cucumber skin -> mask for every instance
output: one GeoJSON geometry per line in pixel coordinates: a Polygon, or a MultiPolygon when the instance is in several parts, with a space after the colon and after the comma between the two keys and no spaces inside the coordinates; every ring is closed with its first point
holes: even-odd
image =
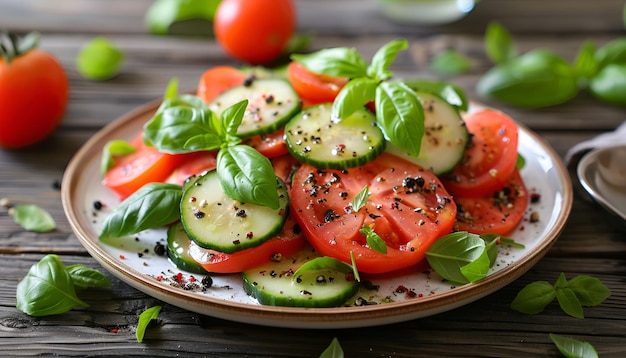
{"type": "MultiPolygon", "coordinates": [[[[375,116],[371,113],[365,110],[360,111],[337,123],[333,123],[329,115],[327,121],[319,123],[319,127],[330,125],[340,127],[346,124],[350,126],[349,122],[355,120],[357,116],[364,116],[366,120],[370,120],[371,128],[375,128],[379,130],[372,130],[370,137],[379,136],[373,140],[378,140],[378,145],[369,146],[368,151],[355,157],[348,154],[345,156],[336,156],[334,160],[324,159],[318,159],[319,155],[314,152],[324,151],[326,156],[332,158],[329,152],[333,150],[334,145],[327,145],[325,137],[320,141],[324,143],[319,144],[308,142],[298,142],[297,136],[302,134],[296,133],[302,130],[298,125],[298,121],[306,121],[307,117],[311,117],[310,113],[315,111],[330,112],[330,104],[324,103],[303,110],[292,118],[285,126],[285,137],[288,150],[292,156],[303,162],[314,166],[320,169],[334,169],[341,170],[360,166],[365,164],[374,159],[385,150],[386,144],[383,133],[378,128],[376,124],[375,116]],[[309,152],[304,148],[311,147],[309,152]]],[[[339,138],[341,143],[346,142],[345,152],[350,153],[354,150],[346,144],[350,139],[349,137],[356,137],[362,134],[353,134],[348,137],[339,138]]],[[[308,135],[304,137],[309,137],[312,135],[308,135]]]]}
{"type": "Polygon", "coordinates": [[[181,238],[179,235],[184,235],[184,238],[190,241],[180,222],[168,227],[167,234],[167,255],[169,259],[178,269],[192,273],[201,274],[208,274],[208,272],[191,257],[184,257],[187,255],[188,248],[179,242],[181,238]],[[183,252],[179,254],[178,250],[183,250],[183,252]]]}
{"type": "Polygon", "coordinates": [[[271,263],[242,273],[244,290],[247,294],[255,298],[262,305],[290,307],[325,308],[343,306],[350,298],[355,296],[359,289],[359,283],[355,281],[347,281],[345,273],[329,269],[325,269],[305,272],[300,276],[305,278],[302,283],[294,282],[293,274],[301,264],[317,256],[310,248],[296,255],[292,258],[286,257],[279,263],[271,263]],[[315,285],[321,285],[313,282],[318,275],[335,278],[332,282],[323,284],[341,285],[333,295],[322,297],[317,297],[315,291],[315,285]],[[299,293],[293,294],[283,294],[282,289],[280,293],[268,292],[269,285],[284,285],[299,293]],[[271,272],[275,272],[277,276],[272,276],[271,272]],[[307,290],[307,293],[300,293],[307,290]]]}

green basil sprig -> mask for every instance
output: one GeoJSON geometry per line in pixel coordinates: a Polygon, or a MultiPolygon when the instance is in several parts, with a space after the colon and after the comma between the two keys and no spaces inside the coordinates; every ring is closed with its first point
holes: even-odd
{"type": "Polygon", "coordinates": [[[385,254],[387,253],[387,247],[385,241],[376,233],[372,227],[365,225],[360,229],[360,233],[366,237],[366,242],[369,247],[373,250],[380,253],[385,254]]]}
{"type": "Polygon", "coordinates": [[[9,213],[13,218],[14,222],[18,224],[28,231],[39,232],[48,232],[56,229],[56,224],[52,216],[45,209],[33,204],[21,204],[13,206],[9,209],[9,213]]]}
{"type": "Polygon", "coordinates": [[[334,337],[328,347],[320,354],[319,358],[344,358],[344,352],[337,338],[335,337],[334,337]]]}
{"type": "Polygon", "coordinates": [[[507,244],[516,247],[522,247],[524,246],[508,238],[493,234],[488,234],[478,235],[466,232],[456,232],[447,235],[439,239],[427,250],[426,255],[427,260],[433,269],[446,280],[457,283],[464,284],[478,281],[487,276],[490,267],[495,264],[498,252],[498,245],[503,244],[507,244]]]}
{"type": "Polygon", "coordinates": [[[156,320],[163,306],[158,306],[158,305],[149,308],[142,312],[139,317],[138,324],[136,331],[136,339],[140,344],[143,340],[146,329],[152,320],[156,320]]]}
{"type": "Polygon", "coordinates": [[[573,338],[554,334],[549,334],[551,339],[556,346],[559,351],[564,357],[573,358],[598,358],[598,354],[594,347],[590,343],[577,340],[573,338]]]}
{"type": "Polygon", "coordinates": [[[369,65],[356,50],[349,48],[332,48],[305,55],[292,55],[292,59],[300,63],[312,72],[339,77],[346,77],[352,79],[342,89],[333,103],[332,114],[336,120],[346,117],[369,102],[375,101],[377,123],[388,140],[412,155],[418,156],[421,145],[421,139],[424,133],[424,115],[422,106],[414,90],[402,83],[390,81],[393,75],[389,68],[399,52],[408,48],[408,42],[404,40],[394,40],[382,46],[374,55],[369,65]]]}
{"type": "Polygon", "coordinates": [[[89,305],[78,298],[76,288],[103,287],[110,287],[110,281],[99,272],[81,265],[73,265],[66,267],[57,255],[49,254],[31,267],[27,275],[18,283],[16,293],[17,309],[31,316],[46,316],[64,313],[76,307],[89,305]]]}
{"type": "Polygon", "coordinates": [[[512,309],[525,314],[537,314],[542,312],[546,306],[552,302],[556,298],[562,310],[567,314],[573,317],[582,319],[584,316],[583,307],[591,307],[599,305],[611,295],[611,291],[599,280],[593,277],[584,275],[575,277],[569,281],[562,272],[557,281],[552,285],[546,281],[536,281],[529,284],[522,289],[516,296],[511,305],[512,309]]]}
{"type": "Polygon", "coordinates": [[[182,191],[180,185],[161,183],[148,183],[123,201],[120,205],[113,209],[105,220],[99,236],[100,239],[117,238],[137,233],[144,230],[169,224],[180,219],[180,201],[182,197],[182,191]]]}
{"type": "Polygon", "coordinates": [[[503,26],[497,23],[490,23],[485,34],[485,48],[488,56],[496,64],[480,80],[477,85],[478,93],[486,97],[490,97],[515,106],[531,108],[539,108],[551,106],[566,102],[574,97],[582,90],[587,90],[596,98],[607,103],[626,106],[626,38],[617,39],[597,49],[591,41],[587,41],[582,44],[574,61],[570,63],[558,54],[546,49],[535,49],[519,55],[511,35],[503,26]]]}

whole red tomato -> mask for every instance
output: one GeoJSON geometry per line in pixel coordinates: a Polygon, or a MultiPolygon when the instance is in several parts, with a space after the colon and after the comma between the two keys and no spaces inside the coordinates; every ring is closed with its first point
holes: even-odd
{"type": "Polygon", "coordinates": [[[240,60],[253,64],[265,64],[277,58],[283,51],[294,31],[296,20],[295,8],[291,0],[222,0],[216,11],[214,22],[214,33],[219,44],[232,56],[240,60]]]}
{"type": "Polygon", "coordinates": [[[37,35],[33,34],[29,35],[25,38],[22,46],[16,46],[17,38],[13,35],[0,35],[3,46],[0,51],[0,147],[11,148],[18,148],[27,146],[35,143],[50,135],[57,127],[61,121],[67,105],[69,96],[69,85],[67,76],[63,68],[54,56],[47,52],[35,48],[37,44],[37,35]]]}

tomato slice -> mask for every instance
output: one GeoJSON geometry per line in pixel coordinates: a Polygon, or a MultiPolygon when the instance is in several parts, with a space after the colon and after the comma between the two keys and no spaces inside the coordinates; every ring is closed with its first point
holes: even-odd
{"type": "Polygon", "coordinates": [[[243,83],[248,76],[234,67],[228,66],[216,66],[205,71],[201,77],[197,89],[197,96],[204,100],[207,103],[209,103],[220,94],[226,90],[232,87],[243,83]]]}
{"type": "Polygon", "coordinates": [[[522,220],[529,201],[529,197],[528,192],[520,175],[519,171],[515,170],[513,174],[504,187],[500,190],[488,196],[478,198],[470,197],[455,197],[455,201],[457,205],[457,221],[454,228],[459,231],[466,231],[478,234],[491,233],[500,235],[504,235],[512,231],[522,220]]]}
{"type": "Polygon", "coordinates": [[[175,168],[167,178],[165,182],[179,185],[183,185],[186,179],[191,177],[216,168],[216,151],[202,151],[186,154],[185,160],[180,165],[175,168]]]}
{"type": "Polygon", "coordinates": [[[472,137],[459,164],[454,168],[452,172],[442,178],[447,190],[455,196],[466,197],[481,197],[499,190],[505,185],[515,169],[517,159],[518,133],[518,128],[515,122],[509,117],[501,112],[490,109],[486,109],[471,114],[464,118],[468,131],[472,137]]]}
{"type": "Polygon", "coordinates": [[[245,271],[260,266],[273,260],[278,260],[294,254],[304,247],[306,241],[297,223],[292,218],[288,218],[281,233],[276,237],[269,240],[258,246],[229,254],[217,251],[205,249],[193,244],[190,248],[190,252],[192,256],[203,268],[209,272],[218,273],[233,273],[245,271]]]}
{"type": "Polygon", "coordinates": [[[271,158],[279,157],[288,153],[287,146],[284,137],[284,128],[280,128],[278,131],[265,135],[259,135],[247,138],[243,140],[242,144],[246,144],[254,148],[266,157],[271,158]]]}
{"type": "Polygon", "coordinates": [[[101,183],[110,189],[118,195],[122,200],[130,195],[146,184],[152,182],[163,182],[180,163],[185,160],[186,155],[177,155],[162,153],[153,147],[145,145],[141,139],[141,133],[130,142],[137,150],[133,153],[115,159],[115,165],[107,171],[101,183]]]}
{"type": "Polygon", "coordinates": [[[302,165],[295,173],[291,191],[292,213],[301,226],[311,245],[322,255],[333,257],[345,262],[351,262],[350,253],[354,254],[358,271],[366,273],[382,273],[398,270],[416,265],[424,259],[426,251],[434,241],[452,230],[456,214],[456,205],[437,177],[428,170],[388,153],[384,153],[366,165],[345,171],[333,170],[321,171],[309,165],[302,165]],[[365,226],[371,227],[386,243],[387,253],[381,253],[370,248],[360,230],[365,226]],[[365,206],[355,213],[349,204],[365,185],[369,186],[370,195],[365,206]]]}
{"type": "Polygon", "coordinates": [[[338,93],[348,81],[348,78],[337,77],[313,73],[297,62],[292,62],[287,66],[288,77],[294,89],[303,100],[305,105],[308,106],[323,103],[333,102],[338,93]]]}

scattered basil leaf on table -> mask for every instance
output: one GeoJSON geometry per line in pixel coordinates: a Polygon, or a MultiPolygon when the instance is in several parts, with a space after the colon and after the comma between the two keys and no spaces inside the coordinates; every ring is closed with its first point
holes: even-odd
{"type": "Polygon", "coordinates": [[[17,303],[16,307],[21,311],[32,316],[42,316],[53,315],[63,313],[79,306],[89,306],[77,297],[71,275],[57,255],[49,254],[31,267],[27,275],[18,283],[16,294],[17,303]]]}
{"type": "Polygon", "coordinates": [[[107,277],[99,271],[85,266],[80,264],[76,264],[65,267],[70,276],[75,287],[76,288],[84,289],[87,288],[101,288],[110,287],[111,284],[107,277]]]}
{"type": "Polygon", "coordinates": [[[537,314],[542,312],[546,306],[552,302],[555,299],[556,295],[553,285],[546,281],[536,281],[525,286],[516,296],[511,304],[511,308],[519,312],[527,314],[537,314]]]}
{"type": "Polygon", "coordinates": [[[369,190],[369,186],[365,185],[363,189],[354,197],[350,204],[352,212],[358,212],[361,208],[365,206],[370,195],[369,190]]]}
{"type": "Polygon", "coordinates": [[[605,102],[617,105],[626,105],[626,65],[609,64],[598,72],[598,74],[590,80],[589,89],[593,96],[605,102]]]}
{"type": "Polygon", "coordinates": [[[550,334],[549,336],[559,351],[562,355],[568,358],[598,358],[598,354],[594,347],[590,343],[577,340],[572,338],[554,334],[550,334]]]}
{"type": "Polygon", "coordinates": [[[152,320],[156,320],[162,308],[161,306],[154,306],[147,309],[140,314],[136,331],[136,339],[140,344],[143,340],[146,329],[152,320]]]}
{"type": "Polygon", "coordinates": [[[221,0],[155,0],[146,13],[144,20],[148,30],[151,34],[162,35],[172,34],[179,35],[211,35],[213,30],[212,25],[216,10],[221,0]]]}
{"type": "Polygon", "coordinates": [[[597,74],[598,70],[598,61],[595,53],[596,51],[594,43],[590,41],[586,41],[581,47],[574,61],[573,67],[575,72],[575,76],[579,79],[579,86],[586,86],[591,78],[597,74]]]}
{"type": "Polygon", "coordinates": [[[334,337],[331,342],[329,346],[323,351],[319,357],[320,358],[343,358],[344,356],[344,352],[337,338],[335,337],[334,337]]]}
{"type": "Polygon", "coordinates": [[[457,51],[452,49],[448,49],[434,56],[430,64],[430,69],[434,72],[446,75],[458,75],[466,73],[470,71],[472,67],[472,64],[469,58],[457,51]]]}
{"type": "Polygon", "coordinates": [[[367,245],[374,251],[384,254],[388,253],[387,252],[387,247],[384,240],[369,226],[365,225],[360,229],[360,233],[363,234],[366,238],[367,245]]]}
{"type": "Polygon", "coordinates": [[[56,224],[51,215],[45,209],[33,204],[22,204],[13,206],[9,210],[9,214],[12,215],[14,222],[21,226],[28,231],[39,232],[48,232],[56,229],[56,224]]]}
{"type": "Polygon", "coordinates": [[[610,290],[597,278],[586,275],[581,275],[573,278],[568,282],[568,286],[576,295],[583,306],[590,307],[596,306],[600,304],[609,297],[611,294],[610,290]]]}
{"type": "Polygon", "coordinates": [[[570,316],[581,319],[585,318],[582,306],[580,302],[573,291],[567,287],[563,287],[556,290],[556,297],[559,304],[561,308],[564,312],[570,316]]]}
{"type": "Polygon", "coordinates": [[[106,38],[102,37],[96,37],[84,45],[80,50],[76,59],[76,63],[78,71],[83,77],[94,80],[106,80],[115,77],[119,72],[124,60],[124,54],[113,42],[106,38]]]}
{"type": "Polygon", "coordinates": [[[504,63],[514,58],[518,55],[512,36],[508,30],[500,24],[496,22],[492,22],[488,24],[485,34],[485,47],[488,57],[496,64],[504,63]]]}
{"type": "Polygon", "coordinates": [[[114,157],[127,155],[135,152],[136,148],[129,143],[123,140],[111,140],[104,146],[102,155],[101,164],[101,173],[104,175],[110,168],[114,166],[114,157]]]}
{"type": "Polygon", "coordinates": [[[174,222],[180,218],[180,201],[182,197],[182,190],[179,185],[162,183],[148,183],[134,193],[123,201],[106,217],[99,235],[99,239],[117,238],[137,233],[146,229],[163,226],[174,222]]]}

